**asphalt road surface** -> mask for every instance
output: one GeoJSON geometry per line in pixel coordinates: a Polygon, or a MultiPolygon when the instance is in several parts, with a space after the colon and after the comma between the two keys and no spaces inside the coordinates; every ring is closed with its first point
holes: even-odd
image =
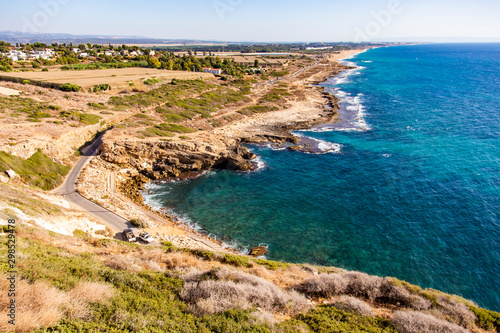
{"type": "Polygon", "coordinates": [[[84,149],[84,154],[72,169],[61,186],[50,192],[52,193],[62,195],[66,201],[78,207],[92,215],[101,221],[106,225],[119,232],[114,238],[123,239],[121,232],[124,229],[129,228],[133,229],[135,234],[138,235],[138,230],[133,227],[128,221],[128,220],[113,212],[85,198],[76,191],[77,180],[80,173],[87,164],[96,154],[102,142],[102,135],[89,146],[84,149]]]}

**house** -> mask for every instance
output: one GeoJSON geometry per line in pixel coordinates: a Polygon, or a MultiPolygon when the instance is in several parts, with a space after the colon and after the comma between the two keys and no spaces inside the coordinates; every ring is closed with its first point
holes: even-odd
{"type": "Polygon", "coordinates": [[[203,72],[206,72],[211,73],[215,75],[220,75],[222,74],[222,70],[220,69],[205,68],[207,67],[203,68],[203,72]]]}
{"type": "Polygon", "coordinates": [[[79,54],[79,57],[85,58],[89,56],[88,53],[84,52],[83,52],[79,54]]]}
{"type": "Polygon", "coordinates": [[[149,53],[149,56],[154,56],[155,55],[155,51],[153,50],[152,49],[149,53]]]}
{"type": "Polygon", "coordinates": [[[26,60],[27,58],[27,54],[21,51],[14,50],[10,50],[9,53],[6,54],[6,57],[11,59],[14,61],[26,60]]]}
{"type": "Polygon", "coordinates": [[[104,52],[105,56],[112,56],[113,55],[113,51],[106,51],[104,52]]]}

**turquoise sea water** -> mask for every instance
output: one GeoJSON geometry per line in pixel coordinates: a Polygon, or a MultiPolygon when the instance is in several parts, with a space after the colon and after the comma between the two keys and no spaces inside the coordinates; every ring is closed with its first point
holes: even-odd
{"type": "Polygon", "coordinates": [[[461,295],[493,310],[500,310],[500,44],[449,44],[406,46],[374,49],[356,56],[350,61],[362,67],[330,80],[323,85],[342,98],[342,122],[334,126],[328,125],[300,134],[329,143],[341,144],[339,153],[311,154],[251,146],[265,164],[265,168],[253,173],[210,172],[194,180],[150,185],[153,194],[144,197],[152,205],[171,208],[183,218],[218,238],[242,248],[269,243],[269,259],[337,266],[383,276],[394,276],[424,287],[430,287],[461,295]]]}

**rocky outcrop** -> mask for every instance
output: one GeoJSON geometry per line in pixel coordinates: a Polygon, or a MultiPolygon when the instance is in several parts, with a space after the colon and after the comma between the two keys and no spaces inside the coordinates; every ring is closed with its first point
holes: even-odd
{"type": "Polygon", "coordinates": [[[96,133],[110,127],[112,125],[132,116],[136,112],[124,112],[109,117],[100,121],[99,123],[75,128],[70,128],[60,136],[54,138],[53,134],[48,131],[45,133],[39,133],[33,137],[24,139],[15,145],[13,145],[8,142],[0,143],[0,150],[19,157],[26,159],[30,157],[40,149],[43,153],[52,158],[59,159],[63,159],[72,155],[82,146],[87,142],[93,139],[96,133]]]}
{"type": "Polygon", "coordinates": [[[120,165],[125,168],[137,169],[141,175],[153,180],[172,178],[186,177],[190,174],[210,169],[227,169],[237,171],[250,171],[254,166],[248,161],[256,157],[245,147],[239,146],[240,140],[235,140],[229,144],[221,142],[186,142],[174,141],[170,142],[156,141],[128,141],[122,140],[114,141],[104,139],[100,149],[102,159],[108,162],[120,165]]]}

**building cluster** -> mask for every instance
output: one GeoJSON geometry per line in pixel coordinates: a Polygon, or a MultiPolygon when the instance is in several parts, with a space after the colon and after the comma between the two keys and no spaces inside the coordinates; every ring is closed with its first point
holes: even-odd
{"type": "Polygon", "coordinates": [[[47,60],[52,58],[55,56],[55,52],[51,49],[47,49],[39,51],[35,51],[25,52],[21,50],[17,50],[13,49],[6,53],[2,53],[1,55],[5,57],[9,58],[13,61],[23,61],[30,60],[43,59],[47,60]]]}
{"type": "MultiPolygon", "coordinates": [[[[43,59],[47,60],[56,57],[56,53],[53,49],[47,48],[45,50],[41,50],[29,51],[12,48],[9,52],[4,53],[0,53],[1,56],[11,59],[13,61],[26,61],[39,59],[43,59]]],[[[103,54],[106,56],[126,56],[130,57],[141,56],[145,53],[139,50],[130,52],[127,50],[116,51],[112,50],[108,50],[99,54],[103,54]]],[[[75,54],[80,58],[86,58],[91,56],[91,53],[96,54],[93,49],[83,50],[79,48],[73,48],[72,51],[75,54]]],[[[156,51],[149,51],[149,56],[154,56],[156,51]]]]}
{"type": "MultiPolygon", "coordinates": [[[[144,55],[144,52],[137,50],[139,51],[133,51],[129,52],[128,50],[115,51],[111,50],[108,50],[103,52],[104,56],[127,56],[131,57],[140,56],[144,55]]],[[[89,52],[95,51],[93,50],[87,50],[83,51],[79,48],[73,48],[72,52],[78,55],[78,57],[82,58],[86,58],[90,56],[89,52]]],[[[155,51],[150,51],[148,55],[153,56],[155,55],[155,51]]]]}

